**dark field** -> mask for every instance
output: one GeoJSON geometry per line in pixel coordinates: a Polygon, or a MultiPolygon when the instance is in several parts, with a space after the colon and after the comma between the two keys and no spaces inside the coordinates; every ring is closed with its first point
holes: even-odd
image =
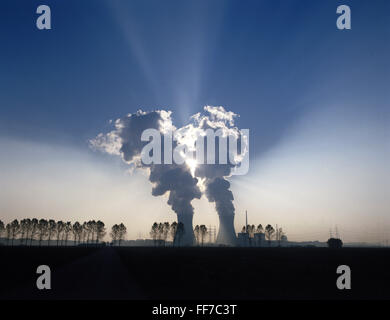
{"type": "Polygon", "coordinates": [[[0,274],[1,278],[0,299],[152,299],[157,300],[180,299],[231,299],[235,300],[278,299],[390,299],[390,249],[369,249],[347,248],[333,250],[326,248],[141,248],[84,248],[70,247],[66,248],[44,247],[39,248],[17,247],[0,247],[0,274]],[[52,273],[52,290],[41,291],[36,288],[35,282],[38,276],[35,269],[42,264],[49,265],[52,273]],[[352,272],[352,290],[337,290],[336,285],[336,268],[343,264],[348,265],[352,272]]]}

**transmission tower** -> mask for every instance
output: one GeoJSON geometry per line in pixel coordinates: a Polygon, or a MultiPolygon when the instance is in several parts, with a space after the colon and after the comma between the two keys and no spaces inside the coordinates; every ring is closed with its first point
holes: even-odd
{"type": "Polygon", "coordinates": [[[247,209],[245,212],[245,233],[249,234],[248,233],[248,220],[247,209]]]}
{"type": "Polygon", "coordinates": [[[336,235],[336,239],[340,239],[338,229],[336,224],[335,229],[336,235]]]}
{"type": "Polygon", "coordinates": [[[214,242],[215,244],[216,238],[216,227],[214,226],[209,225],[209,243],[213,243],[214,242]]]}

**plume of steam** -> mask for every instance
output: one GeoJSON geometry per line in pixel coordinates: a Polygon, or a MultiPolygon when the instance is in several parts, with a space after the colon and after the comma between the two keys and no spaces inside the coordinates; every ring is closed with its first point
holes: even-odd
{"type": "Polygon", "coordinates": [[[172,124],[170,111],[158,110],[150,112],[137,111],[137,113],[128,115],[115,121],[115,129],[105,134],[100,134],[94,139],[90,141],[92,147],[111,154],[120,155],[125,162],[133,165],[138,168],[143,168],[149,171],[149,180],[153,183],[152,196],[161,196],[169,191],[169,196],[168,203],[172,208],[178,217],[178,221],[184,223],[185,233],[181,242],[187,245],[192,245],[194,240],[192,225],[193,208],[190,202],[195,198],[201,198],[201,193],[197,184],[198,180],[191,175],[189,168],[185,164],[181,165],[173,164],[155,164],[145,165],[141,160],[141,154],[143,147],[148,143],[141,140],[141,135],[144,130],[152,128],[158,130],[163,136],[176,128],[172,124]]]}
{"type": "Polygon", "coordinates": [[[220,223],[217,241],[225,244],[234,245],[236,237],[233,224],[235,211],[233,203],[234,198],[230,188],[230,184],[227,179],[247,151],[247,146],[241,141],[240,130],[234,126],[234,119],[238,115],[227,111],[222,107],[205,106],[204,114],[198,113],[191,117],[191,123],[181,128],[177,129],[173,126],[170,111],[159,110],[150,112],[139,111],[134,114],[130,114],[115,121],[115,129],[105,134],[101,133],[94,139],[90,141],[92,147],[114,155],[120,155],[125,162],[139,168],[143,168],[149,171],[149,180],[153,185],[152,196],[160,196],[169,192],[168,203],[178,217],[178,222],[183,222],[186,232],[182,242],[188,245],[193,245],[194,237],[192,227],[193,207],[191,203],[193,199],[201,198],[201,188],[210,202],[214,202],[220,219],[220,223]],[[153,164],[145,165],[141,160],[141,154],[143,147],[148,143],[141,140],[142,131],[151,128],[158,130],[162,136],[174,133],[174,146],[185,147],[186,152],[183,164],[153,164]],[[202,163],[192,166],[194,153],[198,153],[197,143],[199,137],[203,139],[204,147],[208,148],[206,135],[209,130],[220,133],[215,143],[215,164],[207,164],[204,158],[202,163]],[[235,136],[242,151],[238,157],[229,147],[224,151],[228,154],[233,153],[235,162],[220,163],[219,143],[228,136],[235,136]]]}
{"type": "MultiPolygon", "coordinates": [[[[203,108],[207,115],[203,115],[198,114],[193,117],[194,121],[194,126],[205,132],[205,130],[219,130],[223,135],[216,141],[215,148],[216,164],[202,164],[196,167],[195,175],[204,181],[205,193],[209,201],[215,203],[216,210],[219,216],[219,229],[217,239],[218,243],[230,245],[235,245],[236,241],[236,234],[234,230],[234,220],[235,210],[233,202],[234,198],[232,191],[230,189],[230,182],[225,179],[230,176],[236,164],[230,162],[222,165],[219,160],[219,144],[222,138],[230,135],[236,137],[239,145],[244,145],[241,140],[240,130],[234,126],[234,118],[238,116],[235,113],[226,111],[223,107],[215,107],[207,106],[203,108]]],[[[241,157],[246,151],[241,148],[241,157]]],[[[233,150],[225,150],[228,154],[233,150]]],[[[237,162],[241,161],[240,157],[237,162]]]]}
{"type": "Polygon", "coordinates": [[[158,110],[150,112],[145,112],[140,110],[133,114],[129,114],[122,118],[117,119],[114,124],[115,129],[105,134],[101,133],[94,139],[90,140],[90,144],[92,148],[115,155],[120,155],[124,161],[130,164],[134,164],[141,167],[140,158],[141,152],[146,143],[140,139],[143,131],[150,128],[156,129],[164,134],[175,129],[172,123],[170,111],[158,110]]]}

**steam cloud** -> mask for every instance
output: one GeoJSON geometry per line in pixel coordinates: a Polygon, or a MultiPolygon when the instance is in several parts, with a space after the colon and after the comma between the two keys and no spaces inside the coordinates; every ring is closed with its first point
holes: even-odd
{"type": "MultiPolygon", "coordinates": [[[[205,114],[198,113],[191,117],[191,122],[187,125],[178,129],[173,125],[170,111],[160,110],[148,112],[140,111],[126,116],[115,121],[113,130],[105,134],[101,133],[94,139],[90,141],[91,147],[110,154],[121,156],[124,162],[136,168],[144,169],[149,172],[149,181],[153,184],[152,196],[160,196],[169,192],[168,203],[178,217],[178,221],[183,223],[186,231],[182,243],[188,245],[192,245],[194,240],[192,222],[194,210],[191,203],[193,199],[199,199],[203,191],[210,202],[214,202],[220,219],[220,226],[217,241],[226,244],[235,244],[235,234],[233,225],[235,209],[233,203],[234,198],[230,188],[230,183],[226,179],[242,158],[238,157],[236,163],[219,164],[219,156],[218,148],[222,138],[231,135],[236,136],[241,150],[240,157],[244,155],[247,149],[243,148],[239,130],[234,125],[234,118],[238,115],[227,111],[222,107],[215,107],[207,106],[203,108],[205,114]],[[189,153],[181,154],[183,158],[183,164],[144,164],[141,160],[141,153],[143,148],[148,142],[142,141],[141,136],[143,131],[152,128],[158,130],[162,137],[173,133],[174,139],[174,146],[185,147],[187,152],[196,152],[196,142],[199,137],[203,138],[207,148],[206,130],[218,131],[223,134],[216,141],[215,164],[199,164],[195,167],[190,165],[187,157],[189,153]]],[[[162,154],[164,154],[164,144],[162,146],[162,154]]],[[[227,147],[226,152],[232,152],[227,147]]]]}

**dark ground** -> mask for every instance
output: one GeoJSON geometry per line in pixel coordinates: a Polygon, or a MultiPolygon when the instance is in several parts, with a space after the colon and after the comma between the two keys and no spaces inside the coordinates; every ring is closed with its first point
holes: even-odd
{"type": "Polygon", "coordinates": [[[319,248],[132,248],[85,248],[69,247],[65,248],[47,247],[36,248],[22,247],[0,247],[0,299],[152,299],[156,300],[181,299],[230,299],[235,300],[248,299],[252,300],[261,299],[390,299],[390,249],[370,249],[348,248],[337,249],[319,248]],[[39,291],[35,284],[37,278],[36,269],[41,264],[49,265],[52,273],[52,289],[39,291]],[[351,268],[352,290],[340,290],[336,289],[337,267],[344,264],[351,268]]]}

